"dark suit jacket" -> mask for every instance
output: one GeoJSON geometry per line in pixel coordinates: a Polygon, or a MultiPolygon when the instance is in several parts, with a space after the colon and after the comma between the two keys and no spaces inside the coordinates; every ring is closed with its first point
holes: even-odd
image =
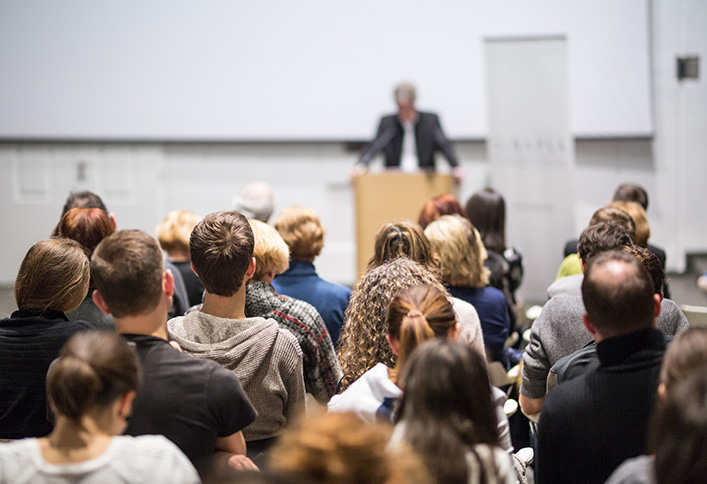
{"type": "MultiPolygon", "coordinates": [[[[416,143],[419,167],[424,170],[431,170],[435,169],[434,156],[436,151],[441,151],[452,167],[458,167],[458,162],[443,132],[437,115],[432,113],[418,112],[418,117],[415,126],[416,143]]],[[[361,157],[359,163],[368,166],[372,159],[382,151],[385,158],[385,166],[388,168],[400,166],[404,133],[404,129],[397,115],[389,115],[381,118],[376,138],[367,148],[361,157]]]]}

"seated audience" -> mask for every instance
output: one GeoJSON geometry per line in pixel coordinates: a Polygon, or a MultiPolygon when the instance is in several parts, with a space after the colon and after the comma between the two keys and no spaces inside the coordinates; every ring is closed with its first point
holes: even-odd
{"type": "Polygon", "coordinates": [[[262,222],[267,223],[273,212],[274,208],[274,199],[272,189],[267,183],[257,181],[246,184],[232,200],[232,207],[248,219],[254,219],[262,222]]]}
{"type": "Polygon", "coordinates": [[[274,226],[289,247],[291,261],[287,270],[275,277],[273,285],[278,293],[305,301],[315,307],[323,319],[333,343],[337,347],[345,312],[351,296],[351,290],[347,287],[326,281],[317,275],[313,262],[322,250],[324,243],[324,229],[317,214],[309,208],[296,205],[282,211],[275,221],[274,226]]]}
{"type": "Polygon", "coordinates": [[[391,432],[390,426],[378,425],[364,425],[358,417],[350,413],[329,413],[303,422],[285,435],[273,450],[270,462],[270,469],[311,484],[428,484],[432,483],[419,457],[407,448],[395,448],[388,445],[391,432]]]}
{"type": "Polygon", "coordinates": [[[200,220],[199,216],[191,212],[180,210],[176,210],[168,213],[156,229],[156,235],[162,249],[167,252],[168,260],[176,267],[184,282],[187,292],[189,308],[202,303],[204,288],[202,283],[192,269],[189,251],[189,238],[193,229],[200,220]]]}
{"type": "Polygon", "coordinates": [[[79,243],[69,239],[57,238],[37,242],[29,250],[21,263],[14,287],[17,310],[8,318],[0,321],[0,359],[2,370],[0,378],[0,438],[11,439],[46,436],[53,428],[47,417],[46,392],[46,374],[50,364],[59,354],[60,349],[73,334],[93,327],[90,323],[83,321],[70,321],[64,313],[77,308],[88,291],[90,274],[88,259],[79,243]]]}
{"type": "Polygon", "coordinates": [[[328,405],[329,411],[354,412],[364,420],[372,423],[378,420],[392,422],[392,413],[397,400],[403,395],[398,383],[398,376],[407,359],[415,348],[425,341],[436,337],[457,339],[458,333],[458,324],[451,304],[443,291],[433,287],[421,285],[402,290],[392,299],[387,313],[385,337],[391,350],[396,357],[395,367],[391,367],[379,362],[355,381],[342,393],[333,397],[328,405]]]}
{"type": "Polygon", "coordinates": [[[626,461],[614,471],[606,484],[653,484],[657,483],[655,469],[660,465],[662,474],[661,483],[695,483],[702,482],[707,471],[707,464],[701,456],[704,455],[704,443],[707,439],[707,409],[704,404],[707,400],[707,387],[703,379],[699,390],[685,383],[697,374],[704,376],[707,372],[707,328],[692,328],[686,332],[677,336],[667,349],[661,370],[658,397],[657,412],[653,416],[651,437],[649,439],[649,449],[656,455],[643,455],[626,461]],[[697,407],[691,407],[692,400],[679,395],[679,388],[684,385],[690,389],[689,393],[701,402],[697,407]],[[672,417],[682,416],[669,422],[665,421],[666,411],[670,406],[672,417]],[[681,412],[680,408],[695,410],[691,415],[681,412]],[[676,463],[677,467],[673,472],[671,468],[672,463],[676,463]],[[686,419],[679,422],[680,417],[686,419]]]}
{"type": "MultiPolygon", "coordinates": [[[[441,288],[441,273],[439,265],[439,259],[433,252],[429,241],[420,227],[415,223],[408,221],[400,221],[385,224],[378,233],[375,239],[374,254],[368,264],[368,270],[378,267],[396,258],[403,257],[410,259],[420,264],[430,271],[437,279],[441,288]]],[[[464,343],[478,351],[480,355],[485,355],[483,339],[478,314],[472,305],[456,297],[450,297],[458,321],[460,325],[459,341],[464,343]]]]}
{"type": "Polygon", "coordinates": [[[518,483],[510,454],[500,448],[495,410],[489,381],[483,359],[471,349],[461,344],[442,338],[436,338],[420,345],[404,366],[398,380],[404,389],[393,440],[407,442],[424,460],[430,473],[439,484],[494,483],[518,483]]]}
{"type": "Polygon", "coordinates": [[[505,236],[505,201],[502,195],[491,188],[486,188],[473,194],[467,202],[465,215],[479,232],[488,256],[483,264],[490,270],[489,281],[490,285],[502,291],[508,305],[512,328],[516,328],[518,302],[516,296],[516,292],[523,280],[523,258],[521,253],[514,247],[507,246],[505,236]]]}
{"type": "Polygon", "coordinates": [[[172,484],[177,483],[199,483],[200,479],[192,464],[174,444],[162,436],[156,435],[137,437],[119,435],[124,431],[139,384],[140,368],[135,354],[121,337],[113,332],[89,331],[73,336],[62,350],[60,356],[50,368],[47,377],[47,396],[56,421],[55,427],[48,437],[24,440],[0,445],[0,482],[66,483],[83,482],[172,484]]]}
{"type": "Polygon", "coordinates": [[[504,347],[510,328],[510,317],[504,294],[499,290],[489,286],[489,270],[482,264],[486,257],[486,252],[478,232],[466,219],[456,216],[444,216],[427,226],[425,232],[434,250],[441,258],[442,281],[447,284],[452,295],[473,305],[479,316],[486,351],[490,361],[500,361],[507,369],[520,361],[522,353],[517,350],[504,347]]]}
{"type": "Polygon", "coordinates": [[[240,213],[223,211],[210,214],[203,218],[192,232],[190,239],[190,251],[193,267],[205,287],[204,305],[200,311],[195,311],[169,321],[169,335],[190,355],[213,360],[230,370],[237,376],[257,412],[256,420],[243,431],[250,455],[256,455],[266,450],[285,429],[305,409],[305,386],[303,376],[302,352],[296,338],[288,331],[280,328],[276,321],[260,317],[246,318],[245,311],[247,282],[255,274],[254,237],[249,223],[240,213]]]}
{"type": "MultiPolygon", "coordinates": [[[[594,339],[583,325],[582,319],[585,309],[581,296],[554,296],[545,304],[540,315],[532,325],[528,344],[523,357],[522,380],[519,403],[525,415],[534,415],[540,412],[546,392],[549,371],[559,360],[581,349],[594,339]]],[[[585,265],[594,257],[603,251],[621,249],[626,245],[632,246],[627,234],[617,225],[607,222],[587,227],[580,237],[580,254],[585,265]]],[[[678,306],[671,300],[662,298],[662,294],[656,293],[661,300],[659,316],[657,318],[657,326],[665,335],[674,335],[686,330],[690,324],[678,306]]],[[[662,270],[655,275],[656,291],[663,279],[662,270]]]]}
{"type": "MultiPolygon", "coordinates": [[[[102,210],[109,219],[113,229],[110,233],[115,232],[117,224],[114,214],[109,212],[101,198],[93,192],[86,191],[80,192],[72,192],[67,199],[63,208],[62,217],[72,208],[82,208],[89,209],[96,208],[102,210]]],[[[165,268],[172,271],[174,280],[174,294],[171,308],[169,314],[172,317],[183,314],[189,308],[186,290],[182,277],[175,266],[173,266],[169,261],[165,261],[165,268]]],[[[58,236],[59,225],[58,224],[51,236],[58,236]]],[[[112,322],[110,315],[105,315],[106,321],[112,322]]],[[[73,315],[68,315],[71,320],[73,315]]],[[[95,315],[95,312],[90,313],[95,315]]]]}
{"type": "Polygon", "coordinates": [[[596,342],[600,363],[598,368],[559,386],[549,393],[544,404],[537,430],[536,470],[539,484],[603,483],[615,468],[628,458],[645,453],[646,431],[657,393],[659,372],[666,346],[663,334],[655,328],[655,319],[660,310],[660,299],[655,293],[650,274],[635,256],[616,251],[609,251],[592,258],[587,263],[582,289],[585,311],[583,323],[596,342]]]}
{"type": "Polygon", "coordinates": [[[281,328],[286,329],[296,337],[302,351],[305,389],[321,403],[326,404],[334,393],[342,374],[333,345],[321,317],[313,306],[303,301],[278,294],[272,286],[273,277],[287,269],[289,257],[288,247],[274,228],[256,220],[249,221],[255,239],[254,254],[256,262],[256,269],[246,288],[245,316],[249,318],[260,317],[277,321],[281,328]]]}
{"type": "MultiPolygon", "coordinates": [[[[73,208],[66,212],[57,226],[57,235],[63,237],[77,241],[81,244],[89,258],[101,240],[115,232],[115,224],[105,211],[98,208],[73,208]]],[[[67,313],[67,317],[71,320],[85,320],[91,322],[96,328],[114,330],[115,326],[112,317],[106,314],[97,307],[93,301],[92,296],[95,286],[91,279],[88,293],[78,308],[67,313]]]]}
{"type": "Polygon", "coordinates": [[[172,347],[167,340],[167,320],[173,292],[173,279],[171,271],[164,269],[162,252],[156,240],[142,231],[120,231],[103,240],[94,251],[91,262],[91,270],[96,286],[93,297],[99,308],[113,315],[116,328],[136,351],[143,370],[143,384],[134,404],[126,434],[133,435],[162,434],[180,448],[203,475],[208,474],[212,467],[232,466],[238,468],[252,468],[252,464],[245,457],[246,448],[242,430],[255,419],[255,412],[236,377],[212,361],[193,358],[172,347]]]}

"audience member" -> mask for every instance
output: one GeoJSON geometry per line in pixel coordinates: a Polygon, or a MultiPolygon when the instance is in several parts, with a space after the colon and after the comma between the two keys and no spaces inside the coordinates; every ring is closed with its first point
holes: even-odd
{"type": "Polygon", "coordinates": [[[193,229],[201,219],[198,215],[188,211],[180,210],[175,210],[168,213],[156,229],[156,235],[162,249],[167,252],[168,259],[177,269],[183,280],[187,293],[189,306],[195,306],[202,303],[204,288],[202,283],[192,269],[189,251],[189,238],[193,229]]]}
{"type": "Polygon", "coordinates": [[[301,478],[303,482],[317,484],[431,484],[431,481],[419,457],[407,448],[394,448],[388,445],[391,432],[390,426],[378,425],[365,425],[356,415],[349,413],[329,413],[308,420],[283,436],[279,444],[273,449],[270,467],[275,471],[301,478]]]}
{"type": "Polygon", "coordinates": [[[597,343],[597,349],[601,363],[598,368],[559,386],[548,395],[538,424],[536,469],[539,484],[556,483],[603,483],[615,468],[625,460],[645,452],[646,429],[654,404],[661,364],[666,345],[662,333],[655,328],[655,319],[660,310],[660,299],[654,292],[653,282],[645,267],[633,256],[615,250],[592,257],[587,263],[582,291],[586,313],[583,317],[584,324],[597,343]]]}
{"type": "Polygon", "coordinates": [[[17,310],[8,318],[0,321],[0,360],[2,368],[0,379],[0,438],[11,439],[46,436],[53,428],[47,417],[46,392],[46,374],[50,364],[58,355],[61,348],[74,333],[94,327],[86,321],[70,321],[64,314],[78,307],[89,289],[89,262],[81,245],[72,240],[57,238],[37,242],[29,250],[21,263],[14,287],[17,310]]]}
{"type": "Polygon", "coordinates": [[[256,181],[247,184],[242,189],[232,200],[232,205],[233,209],[239,212],[247,219],[254,219],[262,222],[267,223],[273,212],[274,208],[274,199],[272,189],[267,183],[256,181]]]}
{"type": "MultiPolygon", "coordinates": [[[[114,220],[109,217],[106,212],[98,208],[73,208],[66,212],[57,226],[57,235],[63,237],[77,241],[81,244],[89,258],[101,240],[115,232],[114,220]]],[[[77,309],[67,313],[67,317],[71,320],[85,320],[91,322],[96,328],[114,330],[115,326],[112,317],[106,314],[97,307],[93,301],[92,296],[95,286],[92,279],[86,296],[77,309]]]]}
{"type": "Polygon", "coordinates": [[[612,199],[614,201],[627,201],[639,203],[647,212],[649,200],[648,195],[644,188],[637,184],[623,183],[618,186],[612,199]]]}
{"type": "Polygon", "coordinates": [[[504,347],[510,328],[510,319],[505,297],[501,291],[488,285],[489,279],[489,270],[482,264],[486,257],[486,252],[477,230],[463,217],[446,215],[439,218],[424,230],[434,250],[441,258],[442,281],[447,284],[452,295],[473,305],[479,316],[486,351],[490,361],[500,361],[508,368],[520,361],[522,353],[517,350],[504,347]]]}
{"type": "Polygon", "coordinates": [[[372,423],[378,420],[392,422],[392,414],[395,405],[403,393],[398,384],[398,376],[407,359],[415,348],[425,341],[436,337],[457,339],[459,328],[454,311],[444,292],[434,287],[419,285],[398,292],[389,305],[385,325],[385,338],[392,352],[396,357],[395,367],[390,367],[382,363],[378,363],[350,385],[343,393],[334,396],[328,404],[329,411],[354,412],[364,420],[372,423]]]}
{"type": "Polygon", "coordinates": [[[490,285],[502,291],[506,299],[511,320],[511,328],[515,328],[517,320],[517,303],[516,292],[523,280],[523,258],[521,253],[514,247],[506,245],[505,230],[505,201],[502,195],[491,188],[485,188],[471,195],[466,205],[466,215],[472,224],[479,232],[488,256],[483,264],[490,270],[489,281],[490,285]]]}
{"type": "Polygon", "coordinates": [[[500,447],[496,417],[491,389],[483,358],[466,346],[444,338],[436,338],[423,344],[413,352],[409,360],[403,367],[399,380],[404,389],[398,415],[399,420],[392,441],[405,441],[423,458],[430,473],[439,484],[494,483],[517,483],[511,456],[500,447]]]}
{"type": "Polygon", "coordinates": [[[337,346],[342,325],[352,291],[347,287],[326,281],[317,275],[313,262],[323,249],[325,232],[317,214],[309,208],[296,205],[282,211],[273,225],[288,245],[291,259],[288,269],[275,277],[273,285],[278,293],[305,301],[315,307],[323,319],[333,343],[337,346]]]}
{"type": "Polygon", "coordinates": [[[0,483],[24,482],[69,483],[80,482],[171,483],[199,483],[200,479],[192,464],[174,444],[162,436],[156,435],[136,437],[120,435],[126,427],[140,379],[140,368],[135,354],[121,337],[113,332],[91,331],[78,334],[71,338],[61,351],[61,355],[50,368],[47,377],[47,396],[57,423],[48,438],[27,439],[0,446],[0,483]]]}
{"type": "Polygon", "coordinates": [[[126,433],[130,435],[160,434],[165,436],[179,447],[204,476],[213,467],[228,465],[239,468],[252,468],[252,464],[244,456],[246,448],[242,430],[255,419],[255,412],[236,377],[212,361],[193,358],[172,347],[167,340],[167,320],[173,292],[173,279],[171,271],[164,270],[162,252],[156,240],[142,231],[120,231],[103,240],[96,249],[91,259],[91,270],[97,288],[93,296],[95,302],[102,310],[113,315],[116,327],[136,350],[143,369],[143,383],[141,391],[134,402],[132,414],[126,433]]]}
{"type": "MultiPolygon", "coordinates": [[[[439,263],[439,259],[433,252],[429,241],[420,227],[415,223],[408,221],[399,221],[384,225],[376,236],[375,241],[374,254],[368,264],[369,270],[380,266],[386,262],[402,257],[410,259],[420,264],[429,270],[438,280],[441,288],[441,273],[439,263]]],[[[476,309],[467,302],[455,297],[450,298],[460,326],[459,341],[468,345],[483,355],[485,354],[483,339],[480,322],[476,309]]]]}
{"type": "Polygon", "coordinates": [[[445,194],[434,197],[426,202],[421,211],[419,218],[418,223],[423,230],[432,222],[436,220],[443,215],[452,215],[454,214],[466,217],[466,213],[457,199],[452,195],[448,194],[445,194]]]}
{"type": "MultiPolygon", "coordinates": [[[[581,296],[555,296],[546,303],[540,315],[532,325],[529,340],[523,358],[521,394],[519,398],[520,406],[526,415],[535,415],[540,412],[546,392],[549,370],[562,358],[572,354],[586,346],[594,339],[581,322],[585,309],[581,296]]],[[[623,250],[624,245],[633,246],[630,242],[625,245],[626,239],[616,235],[617,228],[611,223],[603,223],[586,228],[581,237],[582,254],[585,268],[591,258],[605,250],[623,250]]],[[[689,326],[687,319],[674,301],[662,297],[658,289],[663,278],[661,270],[655,273],[655,264],[650,264],[650,257],[641,257],[642,261],[653,268],[652,279],[657,296],[661,299],[660,312],[657,318],[657,327],[666,335],[674,335],[685,331],[689,326]]]]}
{"type": "Polygon", "coordinates": [[[274,228],[256,220],[249,220],[255,241],[253,254],[256,261],[256,269],[246,288],[245,309],[245,316],[249,318],[258,317],[276,320],[280,327],[288,330],[296,337],[302,351],[305,389],[321,403],[326,404],[334,393],[342,374],[333,345],[326,329],[324,322],[313,306],[303,301],[278,294],[272,286],[273,277],[287,269],[289,257],[288,247],[274,228]]]}
{"type": "Polygon", "coordinates": [[[661,483],[701,483],[707,470],[702,456],[704,443],[707,439],[707,421],[704,417],[706,409],[704,403],[707,398],[707,385],[698,390],[694,389],[688,384],[690,395],[702,400],[699,406],[690,408],[690,404],[696,402],[678,393],[682,392],[678,388],[697,374],[702,375],[707,373],[707,328],[692,328],[686,332],[677,336],[667,349],[661,369],[658,391],[659,398],[657,412],[653,416],[651,437],[649,439],[649,449],[656,455],[643,455],[626,461],[614,471],[606,484],[656,484],[655,467],[662,466],[662,476],[661,483]],[[668,407],[673,407],[670,412],[678,410],[677,405],[697,412],[689,416],[685,413],[673,413],[672,418],[680,415],[693,421],[664,421],[668,407]],[[670,462],[678,463],[674,473],[670,469],[670,462]],[[697,468],[691,473],[688,468],[697,468]]]}
{"type": "Polygon", "coordinates": [[[212,359],[231,371],[237,376],[258,414],[256,420],[243,431],[251,455],[256,455],[267,449],[292,421],[305,409],[305,386],[303,378],[302,352],[296,339],[289,331],[281,329],[275,320],[259,317],[245,318],[246,282],[255,274],[256,267],[253,232],[247,220],[240,213],[223,211],[210,214],[203,218],[191,233],[190,251],[193,268],[206,288],[202,311],[195,311],[169,321],[169,334],[187,353],[200,358],[212,359]]]}
{"type": "MultiPolygon", "coordinates": [[[[117,226],[115,217],[113,213],[109,213],[107,207],[98,195],[89,191],[83,191],[81,192],[71,192],[65,203],[63,208],[62,217],[72,208],[84,208],[88,209],[95,208],[102,210],[110,220],[114,230],[111,233],[115,231],[117,226]]],[[[176,267],[172,265],[169,261],[165,261],[165,268],[172,271],[174,280],[174,294],[171,308],[169,314],[172,317],[183,314],[189,308],[188,299],[185,286],[181,276],[176,267]]],[[[51,236],[58,236],[59,225],[58,224],[51,236]]],[[[112,321],[111,317],[107,314],[106,321],[112,321]]]]}

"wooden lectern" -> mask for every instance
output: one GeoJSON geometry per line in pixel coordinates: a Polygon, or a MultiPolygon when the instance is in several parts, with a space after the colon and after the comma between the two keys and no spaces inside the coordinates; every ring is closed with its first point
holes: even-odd
{"type": "Polygon", "coordinates": [[[359,278],[365,271],[367,265],[374,252],[375,236],[384,224],[397,220],[409,220],[417,222],[421,209],[428,200],[438,195],[453,193],[455,186],[451,175],[432,173],[409,174],[392,171],[378,174],[363,174],[356,177],[354,181],[356,217],[357,265],[359,278]]]}

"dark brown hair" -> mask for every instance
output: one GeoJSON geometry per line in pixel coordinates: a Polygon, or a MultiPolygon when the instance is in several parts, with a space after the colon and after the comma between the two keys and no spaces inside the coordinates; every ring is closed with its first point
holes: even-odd
{"type": "Polygon", "coordinates": [[[426,228],[428,224],[434,221],[443,215],[451,215],[456,214],[466,218],[466,214],[460,203],[453,195],[443,194],[428,200],[422,208],[419,218],[419,224],[422,229],[426,228]]]}
{"type": "Polygon", "coordinates": [[[467,483],[469,470],[465,454],[470,451],[476,458],[477,469],[480,474],[478,482],[496,482],[486,476],[488,469],[495,469],[496,465],[487,465],[473,449],[478,443],[496,447],[499,442],[496,413],[491,393],[491,388],[483,359],[476,351],[460,343],[445,339],[434,339],[419,346],[412,355],[403,369],[400,380],[404,390],[399,410],[399,418],[404,424],[403,438],[424,458],[428,469],[438,483],[467,483]]]}
{"type": "Polygon", "coordinates": [[[630,235],[632,240],[634,239],[636,230],[635,224],[629,213],[620,208],[609,206],[611,207],[603,207],[595,211],[588,225],[591,226],[603,222],[611,222],[624,228],[626,232],[630,235]]]}
{"type": "Polygon", "coordinates": [[[627,253],[635,256],[644,266],[650,275],[653,282],[654,292],[662,296],[663,292],[664,276],[664,270],[658,258],[651,252],[647,249],[638,245],[632,244],[632,245],[622,247],[622,250],[627,253]]]}
{"type": "Polygon", "coordinates": [[[433,252],[429,241],[419,225],[410,221],[396,221],[384,225],[376,235],[375,239],[374,254],[368,264],[367,270],[378,267],[387,262],[400,257],[408,258],[422,265],[436,273],[439,273],[439,260],[433,252]]]}
{"type": "Polygon", "coordinates": [[[620,251],[608,251],[591,258],[587,264],[582,285],[582,292],[585,309],[591,321],[604,337],[612,337],[651,327],[654,316],[653,282],[648,272],[636,257],[620,251]],[[620,271],[615,267],[607,267],[619,263],[622,267],[620,271]]]}
{"type": "Polygon", "coordinates": [[[89,258],[101,240],[115,232],[115,228],[110,218],[105,211],[97,208],[73,208],[66,212],[60,221],[58,227],[58,236],[75,240],[83,246],[89,258]]]}
{"type": "Polygon", "coordinates": [[[447,298],[445,293],[435,287],[419,285],[401,291],[391,300],[386,322],[389,335],[399,341],[399,350],[395,368],[391,373],[391,380],[396,382],[398,373],[413,350],[425,341],[435,337],[447,337],[456,324],[456,316],[451,303],[447,298]]]}
{"type": "Polygon", "coordinates": [[[668,347],[662,364],[660,380],[665,386],[669,393],[673,385],[685,379],[696,370],[703,371],[707,370],[707,328],[703,327],[697,327],[689,329],[685,332],[675,337],[668,347]]]}
{"type": "Polygon", "coordinates": [[[157,241],[146,233],[138,230],[122,230],[106,238],[98,245],[91,259],[91,272],[96,286],[113,316],[119,318],[144,314],[154,309],[159,302],[162,295],[163,266],[161,249],[157,241]]]}
{"type": "Polygon", "coordinates": [[[644,188],[636,184],[625,183],[620,185],[619,185],[613,197],[613,201],[627,201],[639,203],[644,208],[642,209],[647,210],[649,201],[647,193],[644,188]]]}
{"type": "Polygon", "coordinates": [[[64,312],[75,309],[85,297],[88,291],[90,277],[89,262],[84,250],[78,242],[62,238],[54,238],[37,242],[29,250],[22,261],[14,286],[16,302],[19,309],[24,310],[36,310],[43,311],[52,310],[64,312]]]}
{"type": "Polygon", "coordinates": [[[140,367],[135,353],[118,333],[106,331],[85,331],[74,335],[65,345],[61,351],[60,356],[51,366],[47,375],[47,396],[54,410],[58,413],[76,422],[88,411],[95,407],[104,408],[111,405],[122,395],[130,391],[137,391],[140,380],[140,367]]]}
{"type": "Polygon", "coordinates": [[[585,264],[593,257],[602,252],[609,250],[620,250],[622,246],[633,245],[632,239],[622,226],[611,222],[602,222],[588,227],[583,230],[580,236],[577,246],[577,251],[580,258],[585,264]]]}
{"type": "Polygon", "coordinates": [[[466,207],[466,215],[474,227],[479,231],[483,243],[486,249],[502,254],[506,247],[505,234],[505,201],[502,195],[491,188],[484,188],[484,189],[472,195],[467,202],[466,207]]]}
{"type": "Polygon", "coordinates": [[[190,250],[192,263],[195,270],[207,291],[212,294],[229,297],[235,294],[242,285],[254,251],[254,236],[250,225],[245,217],[236,211],[222,211],[209,214],[196,225],[190,237],[190,250]]]}

